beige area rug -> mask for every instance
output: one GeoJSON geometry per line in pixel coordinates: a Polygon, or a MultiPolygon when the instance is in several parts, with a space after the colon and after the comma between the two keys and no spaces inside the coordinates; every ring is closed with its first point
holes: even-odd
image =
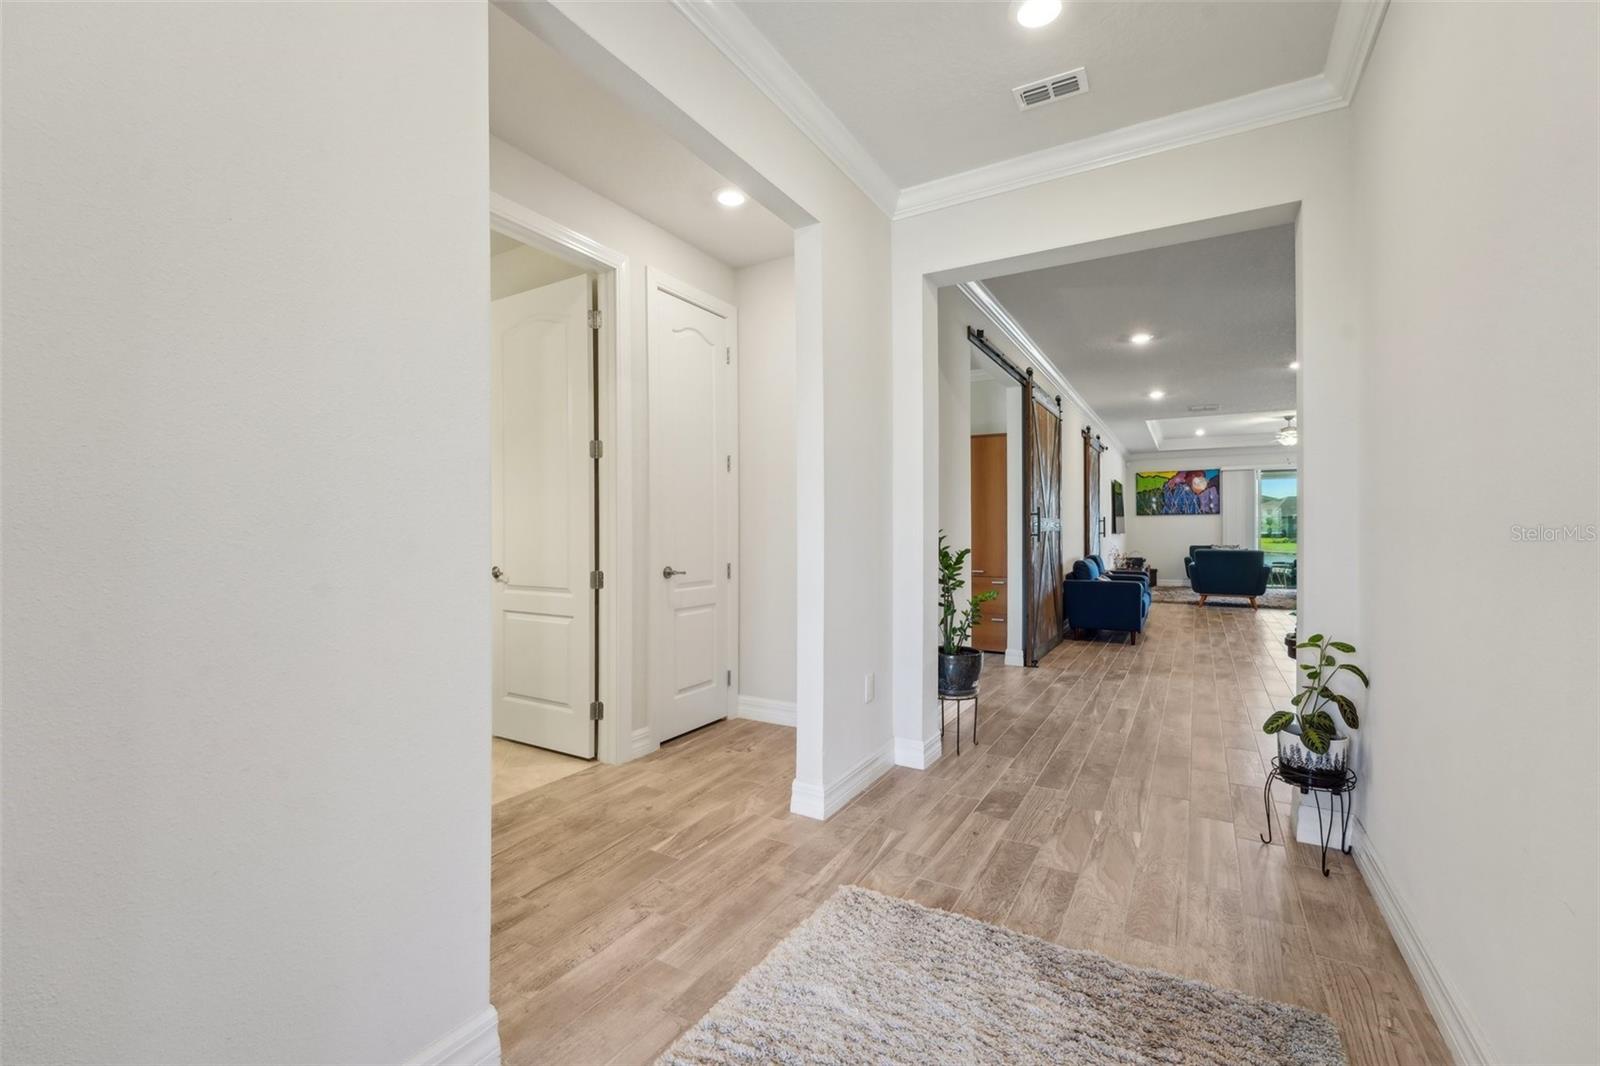
{"type": "MultiPolygon", "coordinates": [[[[1198,596],[1188,585],[1159,585],[1152,589],[1153,602],[1164,603],[1198,604],[1198,596]]],[[[1264,594],[1256,599],[1260,608],[1294,610],[1297,605],[1297,590],[1292,588],[1270,587],[1264,594]]],[[[1208,600],[1207,607],[1228,607],[1249,609],[1248,599],[1244,597],[1226,596],[1213,596],[1208,600]]]]}
{"type": "Polygon", "coordinates": [[[1334,1066],[1347,1062],[1334,1022],[1322,1015],[1155,971],[1125,966],[1093,952],[1076,951],[979,921],[847,885],[797,928],[660,1058],[662,1064],[965,1064],[1107,1064],[1184,1063],[1334,1066]]]}

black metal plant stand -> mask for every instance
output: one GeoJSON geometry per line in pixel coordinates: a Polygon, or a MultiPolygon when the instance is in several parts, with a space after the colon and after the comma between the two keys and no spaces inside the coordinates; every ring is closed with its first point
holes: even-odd
{"type": "Polygon", "coordinates": [[[960,755],[960,718],[961,704],[969,699],[974,705],[974,714],[972,734],[972,745],[977,746],[978,704],[978,690],[975,686],[973,689],[939,693],[941,725],[941,740],[945,732],[945,707],[948,702],[954,702],[956,706],[955,717],[956,753],[960,755]]]}
{"type": "Polygon", "coordinates": [[[1325,877],[1330,874],[1327,858],[1334,822],[1334,803],[1337,799],[1340,812],[1341,832],[1340,853],[1350,855],[1353,849],[1347,840],[1351,806],[1346,797],[1356,786],[1358,778],[1354,771],[1347,768],[1335,771],[1314,771],[1282,764],[1279,758],[1273,757],[1263,792],[1268,833],[1260,838],[1265,843],[1272,844],[1273,815],[1271,803],[1271,788],[1274,781],[1280,780],[1301,790],[1302,795],[1311,794],[1316,807],[1321,838],[1321,855],[1322,871],[1325,877]],[[1324,829],[1320,794],[1329,794],[1327,825],[1324,829]]]}

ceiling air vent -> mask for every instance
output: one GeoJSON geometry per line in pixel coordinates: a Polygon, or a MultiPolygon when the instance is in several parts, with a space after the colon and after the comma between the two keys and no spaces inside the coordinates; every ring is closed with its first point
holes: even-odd
{"type": "Polygon", "coordinates": [[[1020,110],[1028,110],[1072,96],[1087,92],[1089,88],[1084,67],[1073,70],[1013,88],[1013,94],[1020,110]]]}
{"type": "Polygon", "coordinates": [[[1212,412],[1216,412],[1220,410],[1220,404],[1213,402],[1189,405],[1187,409],[1191,412],[1201,413],[1212,412]]]}

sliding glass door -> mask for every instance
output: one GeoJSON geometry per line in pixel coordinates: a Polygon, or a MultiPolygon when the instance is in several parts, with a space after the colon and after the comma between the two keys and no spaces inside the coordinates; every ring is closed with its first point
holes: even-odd
{"type": "Polygon", "coordinates": [[[1270,584],[1281,587],[1297,587],[1298,475],[1297,470],[1261,470],[1259,476],[1258,532],[1260,548],[1265,552],[1266,561],[1272,569],[1270,584]]]}

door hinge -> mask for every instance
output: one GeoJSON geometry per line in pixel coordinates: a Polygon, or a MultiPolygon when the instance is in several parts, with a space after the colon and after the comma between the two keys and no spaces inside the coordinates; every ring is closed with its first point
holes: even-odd
{"type": "Polygon", "coordinates": [[[725,347],[725,365],[731,365],[731,347],[725,347]]]}
{"type": "Polygon", "coordinates": [[[596,590],[604,588],[604,576],[603,571],[599,570],[590,571],[590,588],[596,590]]]}
{"type": "Polygon", "coordinates": [[[732,684],[732,674],[730,669],[725,672],[726,683],[730,688],[732,684]]]}
{"type": "Polygon", "coordinates": [[[726,577],[731,579],[731,562],[726,564],[726,577]]]}
{"type": "Polygon", "coordinates": [[[601,311],[598,309],[590,309],[587,313],[587,319],[588,327],[592,329],[599,329],[601,325],[601,311]]]}
{"type": "Polygon", "coordinates": [[[599,440],[591,440],[589,446],[589,456],[593,459],[599,459],[603,457],[603,442],[599,440]]]}
{"type": "Polygon", "coordinates": [[[731,472],[731,453],[725,457],[725,468],[727,472],[731,472]]]}
{"type": "Polygon", "coordinates": [[[603,702],[598,700],[590,702],[589,709],[589,716],[592,721],[598,721],[604,718],[604,707],[603,702]]]}

